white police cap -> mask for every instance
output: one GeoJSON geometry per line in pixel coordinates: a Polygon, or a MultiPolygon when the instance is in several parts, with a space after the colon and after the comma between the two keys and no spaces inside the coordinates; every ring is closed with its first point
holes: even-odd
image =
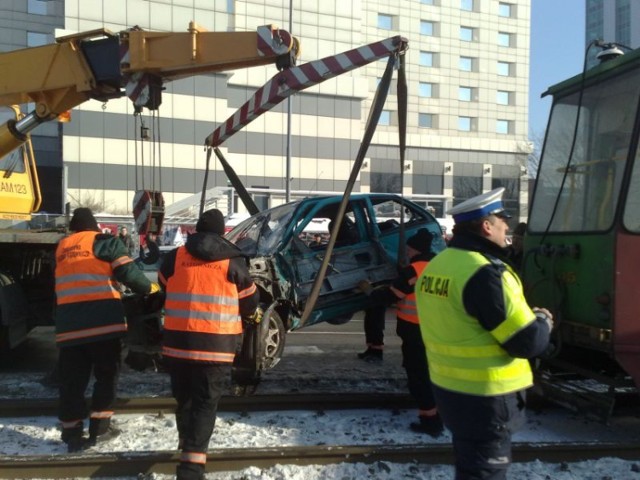
{"type": "Polygon", "coordinates": [[[457,223],[471,221],[489,215],[496,215],[508,219],[512,217],[504,209],[502,201],[502,196],[505,190],[505,187],[501,187],[477,196],[467,200],[459,204],[447,211],[447,214],[452,215],[455,222],[457,223]]]}

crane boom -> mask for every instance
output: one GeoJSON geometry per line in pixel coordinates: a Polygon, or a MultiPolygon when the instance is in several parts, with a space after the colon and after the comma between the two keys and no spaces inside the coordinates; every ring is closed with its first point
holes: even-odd
{"type": "Polygon", "coordinates": [[[151,32],[133,29],[114,34],[105,28],[57,38],[55,44],[23,49],[0,54],[3,75],[0,79],[0,105],[35,103],[35,109],[19,122],[9,122],[0,126],[0,158],[24,143],[27,134],[41,123],[50,120],[90,99],[104,101],[126,95],[139,107],[157,109],[161,102],[161,87],[164,82],[189,76],[275,63],[278,68],[287,68],[294,65],[298,52],[298,41],[287,32],[270,25],[259,27],[256,32],[206,32],[191,21],[188,32],[151,32]]]}

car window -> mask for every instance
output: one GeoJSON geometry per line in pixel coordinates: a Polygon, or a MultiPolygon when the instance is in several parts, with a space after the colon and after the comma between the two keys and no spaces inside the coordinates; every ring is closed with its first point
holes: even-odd
{"type": "Polygon", "coordinates": [[[226,238],[240,248],[244,253],[252,256],[257,254],[262,255],[270,255],[281,241],[290,222],[293,214],[299,202],[294,202],[271,209],[257,214],[242,222],[226,235],[226,238]]]}

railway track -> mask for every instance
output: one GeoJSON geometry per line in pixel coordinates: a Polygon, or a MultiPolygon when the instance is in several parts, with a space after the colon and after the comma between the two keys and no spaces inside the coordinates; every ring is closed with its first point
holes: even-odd
{"type": "MultiPolygon", "coordinates": [[[[399,463],[449,464],[453,462],[452,447],[448,444],[420,445],[317,446],[238,449],[234,448],[210,450],[208,454],[207,472],[226,471],[235,471],[250,467],[269,468],[279,464],[307,465],[318,464],[323,465],[346,462],[353,463],[359,462],[371,464],[380,461],[399,463]]],[[[41,456],[0,456],[0,478],[59,478],[136,476],[140,474],[155,473],[173,474],[178,460],[178,451],[159,451],[155,452],[128,452],[74,455],[70,454],[41,456]]],[[[528,462],[536,460],[552,463],[567,463],[611,457],[631,460],[638,459],[640,445],[579,443],[522,443],[514,444],[513,453],[514,462],[528,462]]]]}
{"type": "MultiPolygon", "coordinates": [[[[415,403],[408,394],[390,393],[350,393],[320,394],[315,393],[305,394],[295,394],[259,395],[239,397],[233,396],[223,396],[220,402],[218,410],[230,412],[255,411],[308,410],[337,410],[383,408],[390,409],[415,408],[415,403]]],[[[32,399],[14,400],[0,399],[0,417],[22,417],[57,415],[58,399],[32,399]]],[[[146,397],[142,398],[121,398],[117,400],[115,407],[117,413],[153,413],[158,412],[171,413],[175,412],[175,402],[173,398],[167,397],[146,397]]]]}

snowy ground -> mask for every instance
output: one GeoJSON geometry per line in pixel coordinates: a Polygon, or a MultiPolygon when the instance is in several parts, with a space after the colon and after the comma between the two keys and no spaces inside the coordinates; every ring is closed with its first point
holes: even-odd
{"type": "MultiPolygon", "coordinates": [[[[288,411],[280,412],[220,413],[210,445],[211,448],[252,448],[307,445],[336,445],[449,443],[451,438],[447,433],[437,439],[411,432],[407,427],[414,418],[415,412],[406,410],[394,411],[382,410],[366,410],[311,412],[288,411]]],[[[252,468],[237,472],[213,473],[207,475],[208,480],[299,479],[447,479],[453,476],[451,466],[404,465],[378,462],[371,465],[359,464],[301,467],[282,465],[267,470],[252,468]]],[[[640,419],[635,417],[615,418],[608,426],[559,409],[553,409],[540,414],[530,413],[526,428],[514,437],[515,442],[557,442],[593,440],[610,441],[624,439],[630,443],[640,443],[640,419]]],[[[147,414],[143,415],[117,415],[115,423],[122,432],[119,437],[93,448],[93,452],[110,452],[172,450],[178,444],[174,415],[147,414]]],[[[0,419],[0,452],[4,455],[64,455],[67,449],[60,441],[57,420],[52,417],[12,418],[0,419]]],[[[511,469],[509,478],[545,480],[586,479],[600,480],[611,479],[640,479],[640,451],[636,462],[624,461],[613,458],[567,465],[547,464],[539,462],[515,465],[511,469]]],[[[153,475],[146,478],[166,479],[170,476],[153,475]]]]}
{"type": "MultiPolygon", "coordinates": [[[[437,439],[413,433],[407,427],[415,418],[415,411],[395,410],[365,410],[310,412],[293,411],[278,412],[219,413],[210,448],[252,448],[325,444],[334,445],[450,443],[450,436],[446,434],[437,439]]],[[[398,347],[387,349],[383,364],[370,364],[355,359],[353,348],[340,347],[332,352],[325,345],[318,348],[289,346],[281,363],[274,370],[266,372],[258,393],[365,391],[372,392],[405,392],[406,384],[398,347]]],[[[207,474],[207,480],[308,480],[325,479],[352,480],[453,479],[453,468],[447,465],[437,466],[420,465],[417,458],[415,464],[396,464],[385,462],[300,467],[289,465],[279,465],[269,469],[251,468],[240,471],[207,474]]],[[[552,408],[539,412],[530,411],[526,427],[514,437],[514,442],[614,441],[623,440],[631,444],[640,444],[640,418],[636,416],[615,417],[606,425],[560,408],[552,408]]],[[[513,480],[640,480],[640,451],[636,462],[610,458],[574,464],[546,464],[539,462],[512,465],[508,479],[513,480]]],[[[147,414],[143,415],[116,415],[115,421],[122,432],[119,437],[95,448],[97,452],[172,450],[178,445],[174,415],[147,414]]],[[[53,417],[33,418],[0,418],[0,460],[2,455],[64,455],[67,449],[60,441],[57,419],[53,417]]],[[[26,372],[0,372],[0,398],[57,398],[57,390],[40,384],[42,376],[26,372]]],[[[120,397],[165,396],[170,392],[166,373],[138,373],[125,370],[120,383],[120,397]]],[[[125,479],[142,478],[164,480],[172,477],[165,475],[142,476],[125,479]]]]}

